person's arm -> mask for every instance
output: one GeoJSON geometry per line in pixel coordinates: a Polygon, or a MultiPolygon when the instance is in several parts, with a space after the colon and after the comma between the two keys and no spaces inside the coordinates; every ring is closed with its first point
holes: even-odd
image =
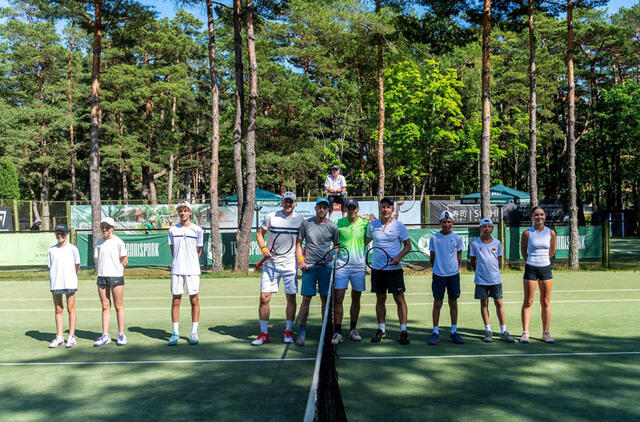
{"type": "Polygon", "coordinates": [[[430,258],[431,266],[433,267],[435,263],[435,252],[434,250],[430,250],[430,258]]]}
{"type": "Polygon", "coordinates": [[[126,256],[121,256],[120,259],[121,263],[124,269],[128,264],[128,257],[126,256]]]}
{"type": "Polygon", "coordinates": [[[201,229],[197,231],[196,247],[198,258],[200,258],[204,243],[204,231],[201,229]]]}
{"type": "Polygon", "coordinates": [[[457,238],[457,256],[458,266],[459,270],[461,268],[462,258],[462,250],[464,249],[464,245],[461,237],[459,235],[457,238]]]}
{"type": "MultiPolygon", "coordinates": [[[[528,254],[528,243],[529,231],[527,230],[522,234],[521,241],[521,254],[524,261],[526,262],[528,254]]],[[[555,251],[555,246],[554,248],[554,253],[555,251]]]]}
{"type": "Polygon", "coordinates": [[[346,183],[346,179],[341,174],[341,179],[342,185],[340,189],[340,192],[345,193],[346,191],[347,184],[346,183]]]}
{"type": "Polygon", "coordinates": [[[329,194],[334,192],[334,191],[330,186],[330,179],[331,175],[328,175],[325,180],[325,184],[324,188],[328,195],[329,194]]]}
{"type": "Polygon", "coordinates": [[[462,258],[462,251],[460,250],[457,251],[457,256],[458,268],[461,268],[462,258]]]}
{"type": "Polygon", "coordinates": [[[262,253],[265,258],[269,258],[272,256],[271,255],[266,246],[265,235],[268,231],[262,227],[260,227],[257,232],[256,237],[258,245],[259,246],[262,253]]]}
{"type": "Polygon", "coordinates": [[[476,257],[474,256],[470,256],[470,263],[473,270],[474,271],[476,271],[476,257]]]}
{"type": "Polygon", "coordinates": [[[200,258],[203,247],[201,246],[197,246],[197,252],[198,258],[200,258]]]}
{"type": "Polygon", "coordinates": [[[556,247],[556,242],[557,236],[555,231],[551,229],[550,230],[551,237],[550,241],[549,256],[551,258],[555,255],[556,247]]]}
{"type": "Polygon", "coordinates": [[[397,265],[402,259],[407,254],[411,251],[411,239],[407,239],[403,241],[403,245],[404,245],[402,250],[399,254],[392,258],[391,262],[389,263],[390,267],[392,265],[397,265]]]}
{"type": "Polygon", "coordinates": [[[469,258],[470,264],[474,272],[475,270],[476,272],[476,256],[475,245],[474,247],[475,242],[473,243],[471,243],[469,250],[469,258]]]}
{"type": "Polygon", "coordinates": [[[308,266],[304,259],[304,252],[302,246],[303,239],[298,238],[296,241],[296,257],[299,267],[303,270],[307,270],[308,266]]]}
{"type": "Polygon", "coordinates": [[[120,261],[124,269],[128,264],[128,260],[126,248],[124,242],[120,239],[118,238],[120,242],[120,261]]]}
{"type": "Polygon", "coordinates": [[[500,255],[498,257],[498,268],[501,269],[502,267],[503,257],[504,256],[500,255]]]}

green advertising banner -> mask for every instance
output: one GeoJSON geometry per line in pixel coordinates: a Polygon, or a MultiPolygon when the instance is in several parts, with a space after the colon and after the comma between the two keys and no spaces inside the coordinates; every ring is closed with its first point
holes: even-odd
{"type": "Polygon", "coordinates": [[[57,243],[53,232],[14,232],[12,233],[0,233],[0,267],[35,266],[48,266],[47,257],[48,248],[57,243]]]}
{"type": "MultiPolygon", "coordinates": [[[[407,229],[411,240],[412,250],[417,250],[427,254],[429,254],[429,239],[441,229],[436,228],[425,228],[421,229],[407,229]]],[[[454,228],[452,231],[457,234],[462,238],[464,248],[462,252],[462,259],[467,259],[468,251],[470,243],[474,241],[479,235],[479,230],[474,228],[473,229],[467,228],[454,228]]]]}
{"type": "MultiPolygon", "coordinates": [[[[579,259],[602,259],[602,226],[579,226],[579,259]]],[[[505,243],[504,247],[505,251],[506,259],[514,261],[522,259],[520,252],[520,241],[522,233],[530,228],[528,227],[507,227],[505,231],[505,243]]],[[[569,243],[569,226],[559,226],[554,228],[557,234],[555,259],[568,259],[569,243]]]]}

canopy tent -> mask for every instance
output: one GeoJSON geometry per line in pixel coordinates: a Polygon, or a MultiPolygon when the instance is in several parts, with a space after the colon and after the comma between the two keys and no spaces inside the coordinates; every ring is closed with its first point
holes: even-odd
{"type": "MultiPolygon", "coordinates": [[[[273,205],[275,206],[280,204],[282,200],[282,196],[256,187],[255,204],[264,206],[273,205]]],[[[238,201],[238,197],[236,193],[235,195],[229,196],[222,199],[221,202],[224,205],[237,205],[238,201]]]]}
{"type": "MultiPolygon", "coordinates": [[[[505,205],[510,203],[523,204],[530,204],[530,196],[528,193],[507,187],[501,184],[499,184],[490,188],[490,204],[505,205]]],[[[461,204],[478,204],[481,200],[481,196],[480,191],[472,194],[466,195],[461,198],[461,204]]]]}

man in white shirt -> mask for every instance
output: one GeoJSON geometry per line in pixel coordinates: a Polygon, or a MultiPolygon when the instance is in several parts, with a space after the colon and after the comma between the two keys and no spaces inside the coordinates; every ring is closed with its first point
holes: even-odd
{"type": "Polygon", "coordinates": [[[475,299],[481,300],[481,313],[485,326],[485,333],[484,342],[492,342],[492,336],[488,307],[489,297],[493,297],[501,331],[501,339],[509,343],[514,343],[515,341],[506,329],[505,313],[502,299],[503,295],[500,269],[503,257],[503,250],[501,242],[492,236],[493,224],[491,218],[484,218],[479,222],[480,236],[471,244],[469,253],[471,266],[475,271],[475,299]]]}
{"type": "Polygon", "coordinates": [[[99,296],[102,306],[102,334],[94,343],[94,347],[101,347],[111,342],[111,338],[109,333],[111,301],[112,296],[116,312],[118,328],[118,335],[117,346],[123,346],[127,344],[127,339],[124,333],[125,313],[123,305],[124,283],[124,269],[128,263],[127,252],[124,242],[114,234],[115,222],[112,217],[103,217],[100,226],[104,237],[97,241],[94,250],[94,260],[97,264],[98,273],[97,282],[99,296]]]}
{"type": "Polygon", "coordinates": [[[271,342],[268,332],[268,324],[270,316],[270,301],[272,293],[277,293],[280,279],[282,279],[286,296],[286,326],[284,334],[284,343],[293,343],[292,329],[296,308],[296,295],[298,290],[297,279],[297,270],[295,252],[295,244],[299,229],[304,219],[302,215],[295,213],[296,197],[293,192],[285,192],[282,201],[282,210],[270,213],[266,216],[257,233],[257,242],[265,259],[262,265],[259,312],[260,335],[251,343],[256,346],[271,342]],[[268,232],[269,247],[265,241],[265,236],[268,232]],[[279,239],[275,241],[276,235],[279,239]]]}
{"type": "Polygon", "coordinates": [[[65,346],[68,348],[74,347],[77,343],[75,335],[76,321],[75,294],[78,288],[78,279],[77,275],[80,265],[80,256],[77,247],[67,242],[69,230],[65,224],[58,224],[55,228],[55,235],[57,240],[57,244],[50,247],[48,251],[48,264],[50,271],[50,289],[52,293],[55,308],[56,338],[50,343],[49,347],[54,348],[65,345],[63,334],[63,305],[62,296],[66,294],[67,309],[69,316],[69,336],[65,346]]]}
{"type": "Polygon", "coordinates": [[[192,211],[190,202],[180,201],[176,207],[180,222],[170,228],[168,235],[168,241],[173,259],[171,271],[171,290],[173,297],[171,310],[172,324],[172,334],[168,343],[171,347],[179,342],[179,319],[181,299],[186,285],[191,304],[192,330],[188,340],[189,344],[194,345],[200,343],[197,331],[198,327],[200,310],[199,302],[200,268],[199,260],[203,245],[203,229],[191,221],[192,211]]]}
{"type": "Polygon", "coordinates": [[[344,176],[340,174],[340,167],[334,164],[331,168],[331,174],[328,175],[325,180],[325,190],[327,193],[330,207],[329,212],[330,217],[333,211],[334,203],[340,204],[340,209],[342,213],[342,217],[345,217],[346,213],[345,206],[346,186],[347,186],[344,176]]]}

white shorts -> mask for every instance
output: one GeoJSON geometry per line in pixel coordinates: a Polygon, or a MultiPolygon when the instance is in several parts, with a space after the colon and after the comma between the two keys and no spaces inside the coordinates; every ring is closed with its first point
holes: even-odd
{"type": "Polygon", "coordinates": [[[347,289],[348,287],[349,281],[351,281],[352,290],[361,292],[365,290],[365,270],[360,268],[344,268],[342,269],[337,269],[335,273],[334,283],[335,285],[335,289],[347,289]]]}
{"type": "Polygon", "coordinates": [[[277,293],[279,281],[282,278],[284,286],[284,290],[286,294],[297,294],[298,289],[297,278],[297,268],[294,266],[287,267],[279,266],[276,269],[276,265],[264,263],[262,267],[261,284],[260,289],[261,293],[277,293]]]}
{"type": "Polygon", "coordinates": [[[187,294],[190,296],[198,294],[199,290],[200,282],[200,275],[185,275],[171,274],[171,293],[174,295],[180,295],[184,294],[184,284],[187,288],[187,294]]]}

